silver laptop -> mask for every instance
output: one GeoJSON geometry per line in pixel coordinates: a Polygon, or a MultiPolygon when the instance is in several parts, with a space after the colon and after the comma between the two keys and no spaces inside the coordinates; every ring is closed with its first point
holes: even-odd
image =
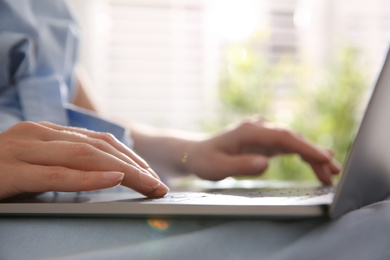
{"type": "Polygon", "coordinates": [[[344,165],[342,176],[337,188],[329,187],[314,187],[302,182],[260,181],[237,181],[230,179],[215,183],[207,182],[193,183],[191,190],[173,190],[163,198],[157,199],[148,199],[125,187],[94,192],[66,193],[52,192],[43,194],[33,199],[10,201],[0,203],[0,214],[4,215],[99,216],[224,216],[245,217],[311,217],[327,215],[335,219],[348,212],[385,199],[390,195],[390,56],[389,52],[377,81],[360,127],[352,146],[347,160],[344,165]]]}

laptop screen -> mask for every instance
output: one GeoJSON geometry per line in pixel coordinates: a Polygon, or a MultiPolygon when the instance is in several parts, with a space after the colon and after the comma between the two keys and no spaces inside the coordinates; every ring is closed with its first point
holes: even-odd
{"type": "Polygon", "coordinates": [[[377,81],[358,132],[345,165],[343,174],[337,190],[334,201],[331,207],[330,216],[336,218],[347,212],[375,202],[383,199],[390,195],[390,56],[389,50],[382,69],[377,81]]]}

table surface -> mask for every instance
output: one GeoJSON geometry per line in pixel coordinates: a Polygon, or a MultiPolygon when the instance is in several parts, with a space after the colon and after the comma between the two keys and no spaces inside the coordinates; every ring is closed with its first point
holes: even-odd
{"type": "Polygon", "coordinates": [[[143,218],[114,218],[14,217],[0,217],[0,259],[144,259],[273,259],[390,259],[390,200],[385,200],[349,213],[334,221],[324,218],[293,220],[248,219],[200,218],[151,219],[143,218]]]}

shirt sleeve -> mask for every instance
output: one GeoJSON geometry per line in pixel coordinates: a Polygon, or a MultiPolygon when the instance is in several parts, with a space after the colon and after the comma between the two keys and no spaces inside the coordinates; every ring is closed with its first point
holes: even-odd
{"type": "Polygon", "coordinates": [[[130,138],[130,134],[128,129],[118,124],[102,118],[89,111],[71,104],[67,105],[67,112],[69,120],[69,124],[70,126],[86,128],[92,130],[100,132],[107,132],[112,134],[119,140],[129,147],[133,146],[132,140],[130,138]]]}
{"type": "Polygon", "coordinates": [[[24,120],[23,112],[21,107],[20,100],[16,86],[17,73],[21,73],[22,70],[27,71],[33,68],[34,64],[27,58],[31,50],[30,45],[30,41],[26,35],[20,33],[8,31],[0,31],[0,131],[4,131],[6,129],[19,122],[24,120]]]}
{"type": "Polygon", "coordinates": [[[0,132],[21,121],[30,121],[34,122],[47,121],[61,125],[87,128],[95,131],[110,132],[118,139],[126,144],[131,145],[130,136],[126,128],[112,122],[103,119],[87,111],[70,104],[70,100],[73,95],[74,86],[73,82],[74,68],[77,58],[79,38],[79,30],[64,1],[60,0],[43,1],[33,0],[18,1],[10,0],[0,0],[0,132]]]}

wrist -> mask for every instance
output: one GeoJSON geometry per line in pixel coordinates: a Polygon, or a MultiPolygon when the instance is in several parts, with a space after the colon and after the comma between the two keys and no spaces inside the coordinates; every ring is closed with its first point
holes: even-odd
{"type": "Polygon", "coordinates": [[[192,168],[191,166],[195,156],[194,153],[194,146],[195,148],[198,142],[196,141],[185,141],[182,146],[179,153],[179,157],[177,159],[177,163],[179,171],[183,173],[192,173],[192,168]]]}

